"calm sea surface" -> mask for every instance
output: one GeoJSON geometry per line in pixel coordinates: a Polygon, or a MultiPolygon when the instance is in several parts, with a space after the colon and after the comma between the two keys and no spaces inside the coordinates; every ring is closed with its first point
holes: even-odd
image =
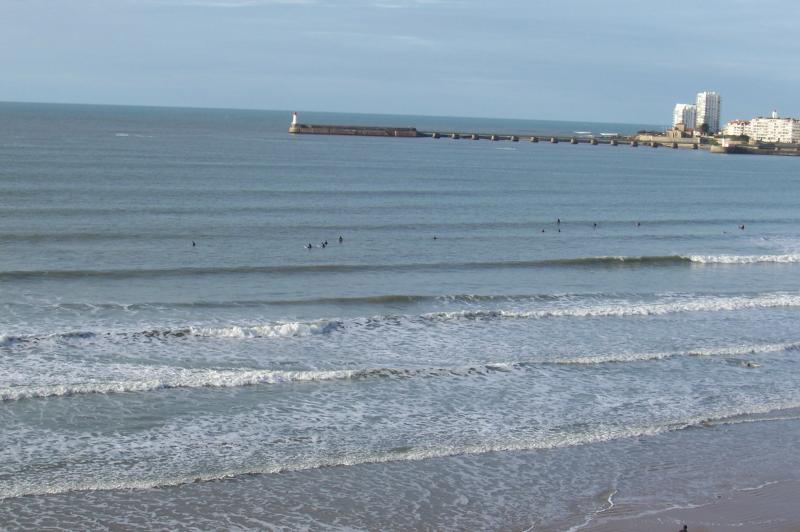
{"type": "MultiPolygon", "coordinates": [[[[713,155],[696,151],[544,143],[289,136],[287,112],[0,104],[0,526],[11,528],[147,528],[570,529],[615,506],[686,504],[721,492],[800,475],[800,422],[800,158],[713,155]]],[[[301,121],[527,133],[632,132],[640,126],[301,113],[301,121]]]]}

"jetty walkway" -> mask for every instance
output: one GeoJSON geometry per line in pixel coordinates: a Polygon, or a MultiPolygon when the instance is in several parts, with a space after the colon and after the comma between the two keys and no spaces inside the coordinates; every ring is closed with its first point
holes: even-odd
{"type": "Polygon", "coordinates": [[[413,138],[425,137],[435,139],[504,141],[509,142],[545,142],[553,144],[565,143],[570,144],[608,145],[612,146],[627,145],[632,147],[645,146],[654,148],[663,147],[674,149],[705,149],[715,153],[740,153],[770,155],[800,155],[800,145],[795,145],[758,143],[752,144],[730,143],[724,138],[721,143],[709,137],[685,137],[681,138],[665,135],[644,134],[630,135],[602,134],[598,136],[587,134],[566,135],[560,134],[527,134],[470,132],[441,130],[435,131],[420,131],[413,127],[399,127],[344,125],[319,125],[298,123],[296,112],[289,128],[289,134],[332,135],[392,137],[413,138]]]}

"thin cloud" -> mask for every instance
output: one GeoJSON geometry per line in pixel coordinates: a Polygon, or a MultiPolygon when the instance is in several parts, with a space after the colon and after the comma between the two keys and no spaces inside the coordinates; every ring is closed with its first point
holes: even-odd
{"type": "Polygon", "coordinates": [[[452,0],[379,0],[372,3],[373,7],[389,9],[399,9],[416,8],[428,6],[438,6],[447,5],[451,6],[458,5],[459,2],[452,0]]]}
{"type": "Polygon", "coordinates": [[[437,44],[435,41],[413,35],[405,34],[399,34],[387,35],[363,32],[341,31],[306,31],[305,34],[312,37],[316,37],[346,39],[352,41],[362,42],[365,40],[388,40],[398,42],[406,45],[422,47],[432,47],[437,44]]]}
{"type": "Polygon", "coordinates": [[[207,7],[234,8],[253,7],[279,5],[307,5],[316,4],[318,0],[167,0],[155,2],[167,5],[193,7],[207,7]]]}

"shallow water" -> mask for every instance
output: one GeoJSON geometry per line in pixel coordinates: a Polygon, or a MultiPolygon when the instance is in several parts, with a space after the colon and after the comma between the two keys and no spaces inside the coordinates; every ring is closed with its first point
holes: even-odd
{"type": "MultiPolygon", "coordinates": [[[[685,501],[798,469],[779,466],[797,429],[800,295],[800,195],[795,158],[727,156],[678,150],[453,140],[289,136],[285,113],[4,104],[0,106],[0,402],[0,517],[12,527],[126,527],[149,522],[164,527],[512,528],[577,526],[605,507],[609,497],[685,501]]],[[[620,131],[625,126],[456,120],[452,124],[476,131],[620,131]]],[[[436,118],[321,116],[308,121],[365,122],[436,127],[436,118]]]]}

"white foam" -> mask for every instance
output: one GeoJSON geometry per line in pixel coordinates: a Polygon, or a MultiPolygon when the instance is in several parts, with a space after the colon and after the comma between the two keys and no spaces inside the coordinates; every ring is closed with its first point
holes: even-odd
{"type": "Polygon", "coordinates": [[[744,264],[767,263],[800,263],[800,254],[783,254],[781,255],[693,255],[685,256],[690,262],[705,264],[744,264]]]}
{"type": "MultiPolygon", "coordinates": [[[[616,353],[557,359],[536,358],[513,361],[498,361],[463,366],[441,367],[383,367],[319,370],[218,369],[209,368],[195,369],[157,366],[115,365],[97,367],[96,372],[105,372],[106,378],[96,378],[89,381],[0,387],[0,401],[10,401],[79,395],[147,392],[177,388],[223,388],[273,384],[282,384],[372,378],[462,377],[519,371],[532,365],[590,365],[660,360],[682,356],[715,356],[730,357],[780,352],[800,348],[800,343],[782,343],[694,349],[686,351],[639,353],[616,353]]],[[[86,373],[86,366],[73,373],[50,373],[50,378],[75,378],[86,373]]],[[[18,381],[29,381],[31,376],[17,377],[18,381]]],[[[44,374],[42,368],[36,368],[36,375],[44,374]]]]}
{"type": "Polygon", "coordinates": [[[555,363],[564,364],[593,364],[616,363],[659,360],[682,356],[712,356],[730,357],[781,352],[800,348],[800,343],[780,343],[778,344],[765,344],[695,349],[691,349],[687,351],[640,353],[611,354],[560,359],[555,363]]]}
{"type": "Polygon", "coordinates": [[[207,327],[190,327],[189,332],[192,336],[226,338],[276,338],[301,337],[330,332],[340,327],[341,321],[319,320],[312,322],[289,322],[249,326],[207,327]]]}
{"type": "Polygon", "coordinates": [[[685,312],[713,312],[800,306],[800,295],[790,294],[768,294],[757,296],[717,297],[713,296],[667,302],[647,303],[638,303],[620,302],[615,304],[591,306],[574,306],[537,310],[469,310],[423,314],[423,319],[436,320],[514,318],[541,319],[563,317],[616,317],[661,315],[685,312]]]}
{"type": "Polygon", "coordinates": [[[23,338],[19,336],[9,335],[0,335],[0,347],[6,347],[11,346],[19,342],[23,341],[23,338]]]}
{"type": "MultiPolygon", "coordinates": [[[[330,457],[306,458],[294,463],[257,465],[190,476],[180,476],[159,479],[83,481],[75,482],[66,481],[32,484],[22,483],[12,487],[0,486],[0,500],[30,495],[48,495],[78,491],[100,491],[118,489],[145,489],[178,485],[202,481],[212,481],[254,474],[268,474],[324,468],[404,461],[417,461],[461,455],[473,455],[497,452],[515,452],[568,447],[600,443],[630,438],[648,437],[689,428],[707,426],[732,418],[800,408],[800,402],[782,404],[764,405],[747,409],[717,411],[707,415],[695,416],[654,425],[626,426],[597,425],[592,432],[553,435],[542,439],[517,439],[505,442],[490,442],[473,444],[432,446],[405,450],[355,452],[344,456],[330,457]]],[[[765,423],[773,418],[764,418],[765,423]]]]}
{"type": "Polygon", "coordinates": [[[363,370],[296,371],[195,369],[166,368],[161,371],[162,375],[152,378],[109,382],[95,381],[79,383],[44,385],[16,386],[0,388],[0,401],[11,401],[36,398],[57,397],[88,394],[101,394],[152,391],[175,388],[235,387],[265,384],[323,381],[354,378],[364,373],[363,370]]]}

